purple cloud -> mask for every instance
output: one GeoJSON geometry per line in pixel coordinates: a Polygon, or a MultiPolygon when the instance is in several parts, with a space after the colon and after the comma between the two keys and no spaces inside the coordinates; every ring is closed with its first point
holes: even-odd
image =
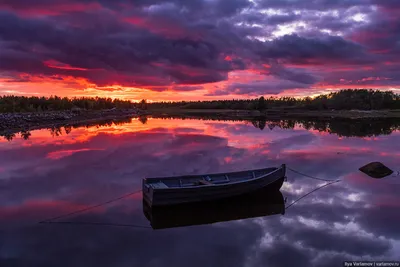
{"type": "MultiPolygon", "coordinates": [[[[395,1],[383,1],[315,0],[306,3],[299,0],[292,1],[262,0],[253,1],[243,0],[188,1],[178,0],[120,0],[116,1],[102,0],[69,1],[61,0],[52,1],[42,0],[32,3],[26,0],[2,0],[0,4],[0,67],[0,78],[22,82],[21,75],[46,78],[65,77],[81,78],[98,86],[120,85],[154,89],[173,86],[196,86],[229,80],[229,72],[258,69],[268,79],[270,75],[286,84],[280,88],[268,88],[273,94],[289,87],[287,81],[302,84],[295,88],[315,87],[322,81],[333,86],[340,80],[359,80],[370,77],[388,77],[380,80],[364,79],[365,85],[398,87],[398,65],[400,61],[400,46],[397,38],[400,28],[397,17],[400,13],[400,4],[395,1]],[[360,75],[359,68],[373,69],[380,75],[360,75]],[[328,69],[329,65],[348,69],[348,73],[328,69]],[[266,64],[272,67],[267,71],[262,67],[266,64]],[[56,61],[58,65],[51,65],[47,63],[56,61]]],[[[260,87],[234,81],[229,88],[238,92],[256,93],[260,87]],[[236,90],[239,83],[244,88],[236,90]]]]}

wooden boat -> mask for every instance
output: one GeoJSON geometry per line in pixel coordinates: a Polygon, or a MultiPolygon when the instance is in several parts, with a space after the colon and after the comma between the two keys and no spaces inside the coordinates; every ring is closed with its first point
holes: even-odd
{"type": "Polygon", "coordinates": [[[149,221],[153,229],[162,229],[189,226],[209,224],[220,222],[267,216],[281,214],[285,214],[285,202],[282,194],[279,190],[274,192],[264,188],[253,192],[239,196],[210,201],[163,206],[150,207],[146,201],[143,201],[143,210],[144,214],[149,221]]]}
{"type": "Polygon", "coordinates": [[[285,178],[286,168],[285,163],[279,167],[268,168],[226,173],[220,173],[201,175],[182,176],[162,178],[146,178],[142,180],[143,198],[150,206],[158,206],[207,201],[225,198],[245,194],[263,188],[278,191],[281,187],[285,178]]]}

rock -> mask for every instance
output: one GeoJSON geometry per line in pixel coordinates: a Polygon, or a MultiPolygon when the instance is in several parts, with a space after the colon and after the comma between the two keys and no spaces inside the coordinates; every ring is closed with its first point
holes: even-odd
{"type": "Polygon", "coordinates": [[[362,172],[373,178],[377,178],[378,179],[383,178],[392,174],[394,172],[383,164],[379,162],[372,162],[358,169],[362,172]]]}
{"type": "Polygon", "coordinates": [[[37,128],[39,126],[44,124],[47,128],[50,123],[60,124],[64,124],[70,121],[72,122],[96,119],[110,118],[114,119],[129,115],[130,116],[139,115],[142,111],[135,109],[121,109],[99,110],[83,110],[76,108],[75,110],[61,111],[47,111],[31,113],[0,113],[0,131],[7,131],[5,130],[16,131],[22,129],[29,129],[33,127],[37,128]]]}

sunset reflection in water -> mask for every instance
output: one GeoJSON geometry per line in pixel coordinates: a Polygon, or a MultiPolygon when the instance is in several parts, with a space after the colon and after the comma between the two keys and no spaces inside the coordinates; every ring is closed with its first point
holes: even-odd
{"type": "MultiPolygon", "coordinates": [[[[343,260],[367,259],[396,260],[400,255],[399,176],[394,175],[379,180],[370,178],[357,169],[371,161],[379,161],[397,172],[400,168],[400,132],[397,125],[351,125],[347,122],[335,122],[326,127],[320,122],[267,121],[239,122],[186,119],[134,119],[123,122],[85,127],[35,130],[25,141],[19,134],[7,139],[0,140],[0,266],[77,266],[83,262],[88,266],[296,266],[341,266],[343,260]],[[287,210],[286,214],[206,225],[154,231],[150,229],[64,225],[38,225],[38,221],[99,203],[139,189],[142,177],[221,172],[275,166],[283,163],[305,174],[326,179],[343,180],[338,183],[312,193],[287,210]]],[[[148,225],[142,211],[141,193],[125,199],[72,217],[67,220],[148,225]]],[[[288,180],[282,188],[282,193],[290,202],[325,183],[288,171],[288,180]]]]}

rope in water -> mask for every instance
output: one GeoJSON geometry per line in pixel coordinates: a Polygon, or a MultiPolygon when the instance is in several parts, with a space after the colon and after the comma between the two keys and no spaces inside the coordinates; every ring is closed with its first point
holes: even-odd
{"type": "MultiPolygon", "coordinates": [[[[65,221],[53,222],[56,220],[78,214],[109,204],[126,198],[141,192],[141,189],[136,191],[126,194],[117,198],[113,199],[91,206],[78,210],[51,218],[38,222],[41,224],[70,224],[91,225],[114,226],[131,227],[150,228],[152,227],[136,225],[128,224],[116,224],[108,223],[86,222],[79,222],[65,221]]],[[[310,178],[323,181],[329,181],[330,183],[324,185],[312,191],[296,200],[292,203],[285,208],[287,209],[301,199],[305,197],[315,191],[329,185],[341,181],[336,179],[335,181],[324,179],[319,178],[304,174],[293,169],[288,167],[287,169],[291,171],[304,176],[310,178]]]]}
{"type": "Polygon", "coordinates": [[[126,227],[139,228],[152,229],[152,227],[143,225],[127,224],[106,223],[96,222],[82,222],[64,221],[60,221],[56,222],[52,221],[44,221],[39,223],[48,224],[60,224],[77,225],[81,225],[108,226],[126,227]]]}
{"type": "Polygon", "coordinates": [[[75,211],[71,212],[72,213],[65,214],[48,219],[44,220],[38,223],[51,223],[52,221],[67,217],[73,215],[88,211],[94,209],[111,203],[116,201],[121,200],[128,197],[136,194],[142,191],[141,189],[136,191],[135,191],[111,200],[109,200],[105,202],[91,206],[75,211]]]}
{"type": "Polygon", "coordinates": [[[313,190],[297,199],[290,204],[286,207],[284,208],[287,209],[293,205],[297,202],[300,201],[300,200],[314,192],[327,186],[335,183],[340,182],[340,180],[335,180],[337,181],[332,181],[321,186],[313,190]]]}
{"type": "Polygon", "coordinates": [[[287,169],[293,172],[306,177],[318,180],[330,182],[333,181],[340,181],[338,180],[334,180],[324,179],[308,175],[300,172],[289,167],[287,167],[287,169]]]}

